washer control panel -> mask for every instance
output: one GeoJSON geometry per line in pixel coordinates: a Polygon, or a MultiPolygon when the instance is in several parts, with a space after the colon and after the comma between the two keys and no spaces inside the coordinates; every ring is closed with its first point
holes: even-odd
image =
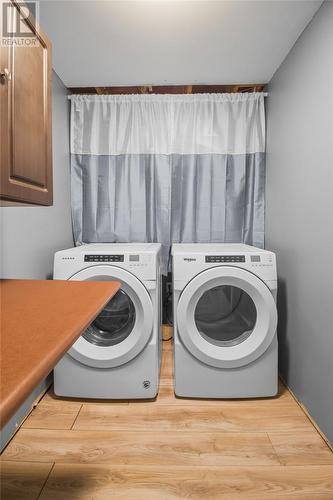
{"type": "Polygon", "coordinates": [[[208,263],[234,263],[245,262],[245,256],[243,255],[207,255],[209,256],[205,256],[205,262],[208,263]]]}
{"type": "Polygon", "coordinates": [[[86,254],[84,257],[84,261],[87,262],[124,262],[124,255],[116,255],[96,254],[86,254]]]}

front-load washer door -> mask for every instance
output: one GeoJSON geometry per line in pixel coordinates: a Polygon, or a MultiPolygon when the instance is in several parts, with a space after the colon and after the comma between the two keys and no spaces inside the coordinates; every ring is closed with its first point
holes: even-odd
{"type": "Polygon", "coordinates": [[[147,289],[134,275],[124,269],[113,266],[97,265],[85,269],[72,276],[71,280],[99,281],[116,280],[121,282],[121,288],[74,344],[68,352],[74,359],[88,366],[99,368],[107,368],[119,366],[129,361],[139,354],[146,345],[151,336],[153,328],[153,305],[147,289]]]}
{"type": "Polygon", "coordinates": [[[276,332],[277,320],[277,313],[276,306],[272,293],[264,282],[250,272],[236,267],[218,266],[202,272],[192,279],[184,289],[181,295],[176,309],[178,333],[181,341],[194,356],[202,362],[215,367],[230,368],[243,366],[253,361],[263,354],[271,343],[276,332]]]}

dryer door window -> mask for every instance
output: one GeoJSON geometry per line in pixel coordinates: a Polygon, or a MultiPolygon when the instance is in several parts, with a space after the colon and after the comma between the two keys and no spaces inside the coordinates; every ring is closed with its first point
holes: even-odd
{"type": "Polygon", "coordinates": [[[231,346],[239,344],[248,338],[251,334],[255,326],[257,317],[256,307],[250,295],[240,288],[235,286],[227,285],[220,285],[204,292],[197,303],[194,314],[195,323],[199,332],[207,341],[220,346],[231,346]]]}
{"type": "Polygon", "coordinates": [[[121,289],[117,293],[109,302],[102,311],[84,333],[83,336],[87,341],[95,345],[102,346],[110,346],[115,345],[125,340],[131,333],[135,324],[136,314],[135,308],[133,302],[129,296],[125,291],[121,289]]]}
{"type": "Polygon", "coordinates": [[[274,340],[276,334],[277,316],[275,300],[268,286],[259,278],[247,270],[230,266],[218,266],[204,271],[195,276],[183,289],[176,306],[176,321],[178,338],[197,359],[211,366],[222,368],[232,368],[247,365],[262,355],[274,340]]]}

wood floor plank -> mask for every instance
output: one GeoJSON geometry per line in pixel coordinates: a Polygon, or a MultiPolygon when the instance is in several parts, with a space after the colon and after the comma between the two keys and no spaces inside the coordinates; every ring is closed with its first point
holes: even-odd
{"type": "Polygon", "coordinates": [[[309,433],[298,432],[292,433],[268,433],[270,439],[279,457],[281,463],[287,465],[310,465],[333,464],[333,453],[315,429],[313,427],[313,432],[309,433]]]}
{"type": "Polygon", "coordinates": [[[165,500],[190,498],[195,500],[208,499],[234,500],[239,499],[281,500],[286,499],[315,500],[332,498],[333,484],[333,466],[313,467],[286,467],[282,466],[241,468],[229,467],[212,467],[208,468],[198,467],[160,467],[89,465],[56,464],[42,492],[41,500],[73,500],[77,499],[86,500],[107,500],[111,498],[165,500]]]}
{"type": "Polygon", "coordinates": [[[280,463],[268,437],[265,433],[231,433],[183,432],[179,433],[147,432],[126,432],[42,430],[26,429],[20,429],[3,454],[3,459],[43,462],[82,463],[105,463],[123,465],[218,465],[274,465],[280,463]]]}
{"type": "Polygon", "coordinates": [[[71,429],[72,426],[81,408],[82,404],[78,403],[74,405],[55,404],[51,406],[41,404],[36,407],[22,425],[23,428],[39,429],[71,429]]]}
{"type": "Polygon", "coordinates": [[[4,500],[36,500],[40,493],[53,464],[42,463],[8,462],[2,461],[0,464],[0,498],[4,500]]]}
{"type": "Polygon", "coordinates": [[[109,407],[101,405],[83,405],[73,428],[77,430],[86,430],[135,431],[139,432],[146,431],[154,431],[158,432],[171,431],[175,432],[182,431],[217,432],[275,432],[288,431],[292,433],[296,431],[313,432],[313,426],[303,412],[298,406],[277,407],[274,412],[267,406],[257,407],[253,406],[245,407],[232,406],[228,407],[214,406],[189,406],[185,407],[177,406],[160,406],[152,404],[151,406],[138,405],[135,409],[130,405],[126,407],[109,407]]]}
{"type": "Polygon", "coordinates": [[[168,385],[173,385],[173,352],[170,350],[164,350],[162,354],[161,370],[160,375],[160,384],[163,385],[163,384],[168,385]]]}

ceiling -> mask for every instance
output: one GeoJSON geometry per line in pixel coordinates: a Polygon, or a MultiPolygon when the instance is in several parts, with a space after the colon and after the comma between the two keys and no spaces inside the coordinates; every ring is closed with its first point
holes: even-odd
{"type": "Polygon", "coordinates": [[[265,83],[269,81],[321,4],[322,0],[270,0],[262,1],[240,0],[107,0],[102,1],[86,0],[41,0],[40,5],[40,22],[53,44],[53,67],[67,87],[90,86],[193,84],[265,83]]]}

